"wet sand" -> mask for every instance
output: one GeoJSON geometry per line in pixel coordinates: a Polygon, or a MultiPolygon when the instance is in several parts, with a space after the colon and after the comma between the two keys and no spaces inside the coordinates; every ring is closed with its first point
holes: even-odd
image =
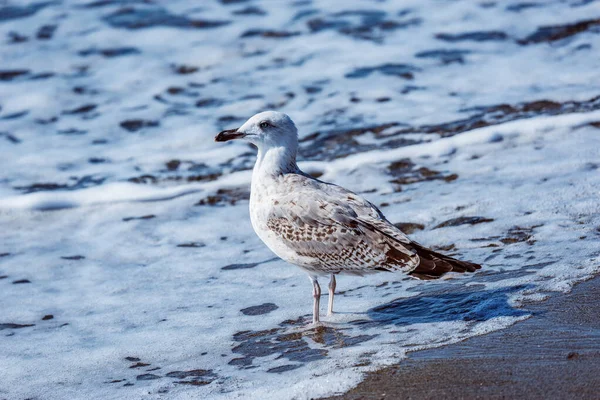
{"type": "Polygon", "coordinates": [[[470,339],[448,347],[412,353],[408,359],[394,366],[368,374],[364,381],[348,393],[330,399],[439,399],[443,398],[464,399],[598,399],[600,386],[600,277],[577,285],[571,293],[563,295],[554,295],[547,301],[525,307],[533,316],[509,329],[470,339]]]}

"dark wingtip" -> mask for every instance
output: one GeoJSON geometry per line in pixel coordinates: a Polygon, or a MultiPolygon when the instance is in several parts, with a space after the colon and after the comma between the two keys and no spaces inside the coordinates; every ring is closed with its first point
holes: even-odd
{"type": "Polygon", "coordinates": [[[420,259],[419,265],[412,271],[408,274],[419,279],[435,279],[439,278],[448,272],[457,272],[461,273],[468,272],[475,272],[481,268],[481,265],[471,262],[458,260],[448,256],[441,254],[417,244],[413,243],[420,259]]]}

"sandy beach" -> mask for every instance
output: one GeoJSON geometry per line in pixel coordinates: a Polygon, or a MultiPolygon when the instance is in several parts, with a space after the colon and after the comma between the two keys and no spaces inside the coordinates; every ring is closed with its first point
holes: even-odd
{"type": "Polygon", "coordinates": [[[411,353],[407,360],[391,367],[369,374],[365,380],[354,389],[343,395],[328,398],[349,400],[362,399],[441,399],[445,398],[462,399],[597,399],[600,380],[600,279],[596,278],[576,286],[571,293],[553,297],[547,301],[525,307],[534,314],[531,318],[506,330],[465,340],[461,343],[442,348],[411,353]]]}

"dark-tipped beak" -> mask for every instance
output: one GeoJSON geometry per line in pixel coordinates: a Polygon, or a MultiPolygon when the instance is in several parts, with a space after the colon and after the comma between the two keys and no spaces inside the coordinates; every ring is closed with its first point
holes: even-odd
{"type": "Polygon", "coordinates": [[[245,134],[243,133],[238,132],[237,129],[231,129],[229,130],[225,130],[216,135],[215,139],[213,139],[217,142],[224,142],[235,139],[241,138],[245,136],[245,134]]]}

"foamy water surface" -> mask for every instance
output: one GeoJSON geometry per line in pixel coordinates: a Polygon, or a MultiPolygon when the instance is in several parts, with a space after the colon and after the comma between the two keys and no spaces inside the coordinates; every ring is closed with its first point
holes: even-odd
{"type": "Polygon", "coordinates": [[[188,398],[312,398],[342,392],[358,384],[364,373],[402,360],[408,351],[441,346],[507,327],[530,316],[527,306],[592,277],[600,270],[600,70],[599,1],[480,2],[472,1],[164,1],[0,1],[0,305],[0,398],[89,399],[188,398]],[[214,134],[268,108],[289,113],[300,129],[302,169],[364,195],[418,242],[485,266],[478,273],[425,283],[389,273],[338,279],[337,314],[310,330],[311,284],[302,271],[274,257],[251,230],[247,200],[255,150],[240,143],[214,144],[214,134]]]}

